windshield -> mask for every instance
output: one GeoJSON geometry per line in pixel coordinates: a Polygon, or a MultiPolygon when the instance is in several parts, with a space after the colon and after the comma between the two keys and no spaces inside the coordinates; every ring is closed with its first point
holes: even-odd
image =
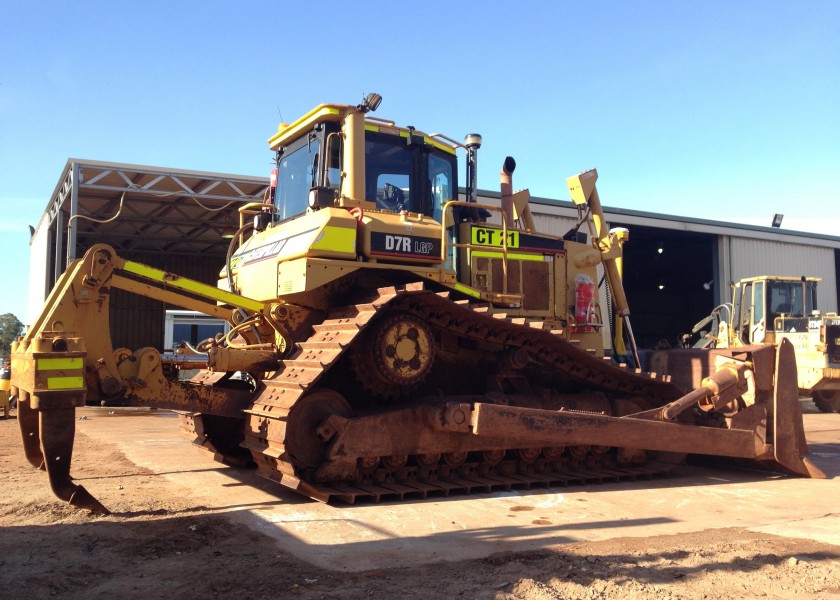
{"type": "Polygon", "coordinates": [[[444,153],[425,144],[416,142],[409,144],[405,137],[367,132],[365,146],[365,175],[367,199],[375,201],[377,209],[398,212],[404,211],[426,214],[440,221],[442,205],[456,197],[456,179],[457,169],[455,156],[444,153]]]}
{"type": "Polygon", "coordinates": [[[413,187],[412,175],[414,160],[412,151],[402,138],[391,136],[369,136],[365,143],[366,177],[366,198],[375,199],[377,209],[399,212],[405,210],[412,212],[419,212],[413,187]]]}
{"type": "Polygon", "coordinates": [[[787,281],[769,281],[768,304],[773,318],[782,314],[795,317],[803,317],[808,315],[816,308],[816,288],[813,282],[787,281]]]}

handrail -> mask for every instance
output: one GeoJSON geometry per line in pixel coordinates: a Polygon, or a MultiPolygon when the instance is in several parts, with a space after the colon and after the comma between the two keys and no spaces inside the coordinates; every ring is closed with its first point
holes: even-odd
{"type": "MultiPolygon", "coordinates": [[[[499,207],[495,206],[455,200],[450,200],[444,205],[443,210],[442,221],[444,225],[441,230],[441,265],[440,269],[442,274],[445,267],[448,248],[464,248],[474,250],[478,250],[484,247],[470,243],[450,243],[447,239],[447,227],[444,226],[447,222],[447,214],[455,209],[454,207],[461,206],[469,208],[479,208],[500,213],[502,222],[502,246],[503,286],[502,294],[507,294],[508,274],[507,256],[508,254],[508,230],[504,211],[499,207]]],[[[453,211],[452,217],[452,221],[456,227],[458,224],[455,220],[453,211]]]]}

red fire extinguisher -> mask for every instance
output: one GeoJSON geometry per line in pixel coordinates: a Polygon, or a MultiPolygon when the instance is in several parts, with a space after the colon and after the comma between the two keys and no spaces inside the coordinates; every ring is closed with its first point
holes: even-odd
{"type": "Polygon", "coordinates": [[[591,278],[585,274],[578,274],[575,278],[575,319],[577,326],[573,329],[576,331],[593,331],[592,327],[588,325],[583,325],[590,322],[595,291],[595,284],[591,278]]]}

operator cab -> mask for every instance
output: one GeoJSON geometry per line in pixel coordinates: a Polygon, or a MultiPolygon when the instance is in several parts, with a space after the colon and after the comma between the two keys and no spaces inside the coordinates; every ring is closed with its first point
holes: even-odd
{"type": "Polygon", "coordinates": [[[808,332],[808,318],[817,308],[817,280],[813,278],[770,278],[762,277],[748,279],[735,284],[734,293],[734,308],[735,330],[742,343],[749,344],[772,343],[776,333],[808,332]]]}
{"type": "MultiPolygon", "coordinates": [[[[422,134],[416,134],[413,128],[397,128],[390,125],[379,125],[375,122],[365,124],[364,149],[364,199],[375,204],[376,210],[423,214],[440,222],[442,207],[447,201],[457,197],[457,161],[454,150],[422,134]]],[[[277,183],[274,201],[276,223],[303,214],[310,208],[332,205],[340,196],[343,168],[343,141],[339,122],[321,122],[283,147],[278,147],[276,155],[277,183]],[[312,191],[316,191],[318,200],[312,201],[312,191]]]]}

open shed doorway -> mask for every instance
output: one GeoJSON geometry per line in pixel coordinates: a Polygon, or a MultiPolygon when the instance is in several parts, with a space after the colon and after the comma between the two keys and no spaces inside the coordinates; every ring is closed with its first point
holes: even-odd
{"type": "Polygon", "coordinates": [[[631,322],[638,346],[644,348],[667,344],[677,348],[683,334],[690,332],[693,325],[709,313],[725,295],[714,288],[717,277],[717,244],[715,235],[656,228],[637,225],[624,225],[611,223],[612,227],[626,227],[630,232],[629,240],[624,246],[624,285],[631,313],[631,322]]]}

